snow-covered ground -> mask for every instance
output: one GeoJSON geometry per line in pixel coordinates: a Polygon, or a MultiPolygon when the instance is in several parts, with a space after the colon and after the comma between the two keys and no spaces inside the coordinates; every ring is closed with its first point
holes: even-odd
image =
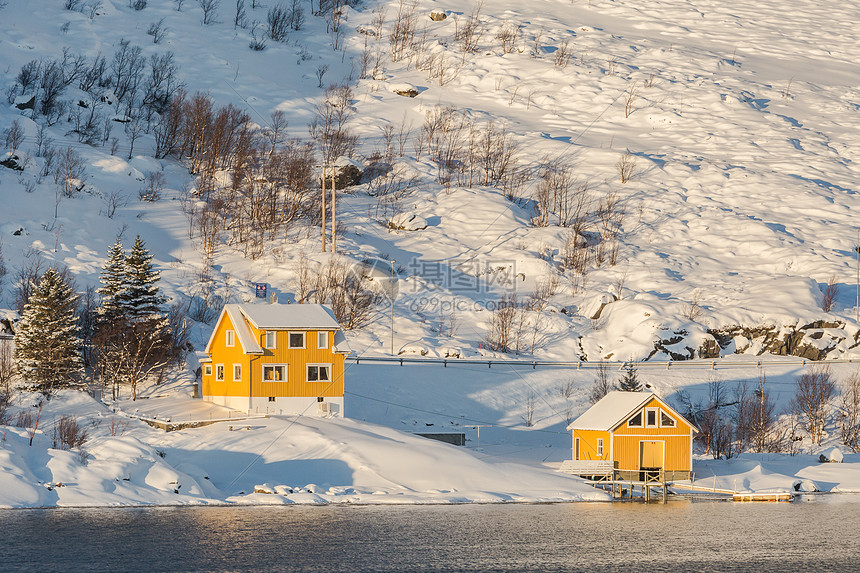
{"type": "MultiPolygon", "coordinates": [[[[564,430],[567,418],[577,416],[589,406],[585,397],[595,371],[554,368],[523,369],[514,367],[361,365],[347,369],[347,419],[323,419],[312,416],[251,418],[191,399],[189,378],[146,389],[139,401],[121,400],[108,407],[79,392],[64,391],[44,405],[39,429],[30,447],[28,430],[11,426],[0,427],[0,507],[186,504],[356,503],[371,504],[538,502],[604,500],[608,497],[574,477],[556,472],[562,460],[571,458],[570,433],[564,430]],[[73,415],[90,436],[84,446],[85,460],[79,452],[52,448],[53,426],[63,414],[73,415]],[[136,417],[176,422],[227,419],[204,427],[167,432],[146,425],[136,417]],[[413,435],[417,433],[465,433],[466,447],[458,447],[413,435]],[[560,390],[571,381],[573,394],[566,399],[560,390]],[[534,404],[530,426],[528,401],[534,404]]],[[[860,455],[846,452],[843,463],[820,464],[817,454],[839,444],[838,429],[830,424],[821,447],[804,442],[797,455],[745,454],[725,461],[698,454],[694,462],[695,484],[700,487],[761,492],[790,490],[801,480],[805,491],[860,493],[860,455]]],[[[752,379],[759,371],[741,367],[710,370],[710,365],[695,364],[670,371],[642,368],[641,379],[670,400],[678,390],[687,390],[694,399],[708,394],[704,380],[721,379],[731,388],[739,381],[752,379]]],[[[767,388],[782,411],[793,393],[793,380],[802,366],[766,366],[767,388]]],[[[36,394],[20,394],[12,411],[13,421],[21,410],[35,411],[36,394]]],[[[840,365],[833,372],[842,377],[856,366],[840,365]]]]}
{"type": "MultiPolygon", "coordinates": [[[[264,22],[269,5],[248,11],[248,28],[233,28],[232,3],[222,2],[215,24],[203,26],[198,3],[151,0],[138,12],[124,0],[107,0],[96,10],[66,11],[59,2],[10,0],[0,12],[0,81],[4,95],[24,63],[72,54],[112,57],[122,38],[142,48],[144,57],[172,51],[186,90],[207,92],[218,105],[235,104],[264,127],[272,111],[285,111],[291,137],[304,137],[324,85],[348,80],[354,88],[352,129],[361,137],[356,159],[362,161],[384,146],[383,128],[412,129],[395,162],[418,183],[400,202],[401,216],[425,222],[409,231],[388,232],[363,184],[340,196],[340,252],[352,262],[375,257],[394,259],[402,269],[394,308],[395,354],[506,358],[485,348],[491,306],[514,287],[521,299],[554,276],[558,284],[521,352],[531,360],[620,360],[695,355],[716,329],[747,328],[731,334],[717,354],[768,352],[760,328],[786,334],[819,320],[803,343],[834,358],[858,358],[854,291],[860,104],[855,6],[801,1],[739,5],[714,0],[621,2],[610,0],[495,0],[482,4],[478,48],[464,56],[455,37],[477,4],[419,0],[415,13],[426,56],[437,62],[422,70],[414,58],[392,60],[388,37],[398,3],[368,1],[344,11],[342,50],[334,50],[324,20],[307,12],[304,29],[260,52],[249,50],[250,22],[264,22]],[[591,262],[585,277],[560,264],[569,228],[530,225],[536,213],[533,180],[514,203],[493,187],[444,187],[436,180],[437,168],[417,146],[425,115],[439,106],[453,106],[481,125],[503,126],[518,145],[519,166],[534,168],[547,157],[564,159],[590,191],[594,206],[615,197],[621,219],[617,262],[591,262]],[[622,184],[616,166],[627,151],[636,162],[629,181],[622,184]],[[518,37],[507,54],[496,34],[504,27],[518,26],[518,37]],[[358,78],[365,44],[378,68],[372,77],[358,78]],[[829,313],[821,309],[822,290],[830,280],[839,289],[829,313]],[[159,45],[145,32],[162,17],[167,34],[159,45]],[[379,5],[387,11],[381,34],[375,32],[379,5]],[[405,85],[417,88],[413,99],[394,92],[405,85]],[[566,66],[555,65],[563,48],[571,54],[566,66]],[[445,21],[430,21],[430,10],[445,11],[445,21]]],[[[49,437],[37,435],[29,448],[20,429],[3,428],[1,505],[204,502],[234,500],[428,501],[581,499],[596,493],[550,470],[570,453],[563,419],[584,411],[591,371],[513,367],[404,367],[360,365],[347,374],[348,421],[255,419],[251,429],[227,433],[228,422],[166,435],[132,419],[122,436],[110,436],[111,412],[80,395],[65,395],[46,406],[46,420],[70,412],[92,425],[88,466],[67,452],[48,449],[49,437]],[[466,429],[469,448],[460,450],[400,433],[442,426],[466,429]],[[255,485],[304,487],[317,482],[316,492],[277,496],[249,493],[255,485]],[[395,464],[404,451],[414,453],[413,472],[395,464]],[[576,394],[565,400],[558,389],[571,377],[576,394]],[[524,422],[532,393],[535,410],[531,427],[524,422]],[[337,479],[318,478],[327,467],[337,479]],[[38,483],[64,482],[49,490],[38,483]]],[[[25,136],[17,153],[23,172],[0,166],[0,245],[8,274],[0,284],[1,307],[12,307],[18,270],[37,261],[69,267],[80,291],[95,284],[108,247],[121,232],[128,242],[139,233],[155,253],[165,294],[182,303],[201,291],[201,276],[211,276],[224,301],[251,300],[255,282],[266,282],[283,301],[295,293],[297,259],[324,261],[317,228],[302,225],[251,262],[234,247],[221,243],[208,270],[197,239],[190,239],[181,200],[195,180],[178,161],[153,159],[154,139],[144,133],[128,158],[130,142],[120,123],[108,123],[119,147],[84,145],[73,133],[66,113],[46,131],[57,147],[77,150],[87,165],[86,187],[74,198],[57,198],[53,177],[38,178],[44,159],[36,156],[38,124],[24,110],[0,105],[0,131],[19,121],[25,136]],[[160,202],[138,199],[147,172],[162,172],[167,182],[160,202]]],[[[724,486],[787,487],[799,477],[822,481],[823,489],[860,490],[848,464],[818,466],[813,452],[786,460],[746,456],[726,463],[699,461],[706,483],[713,467],[724,486]]],[[[704,366],[687,370],[642,369],[642,376],[666,397],[682,387],[703,396],[711,373],[704,366]]],[[[389,353],[389,309],[383,304],[366,327],[346,334],[359,356],[389,353]]],[[[784,407],[799,366],[768,366],[768,380],[784,407]]],[[[758,378],[755,370],[718,370],[728,382],[758,378]]],[[[86,95],[72,86],[61,97],[73,108],[86,95]]],[[[201,349],[211,326],[194,324],[194,344],[201,349]]],[[[587,229],[592,240],[601,222],[594,215],[587,229]]],[[[852,366],[836,367],[843,378],[852,366]]]]}

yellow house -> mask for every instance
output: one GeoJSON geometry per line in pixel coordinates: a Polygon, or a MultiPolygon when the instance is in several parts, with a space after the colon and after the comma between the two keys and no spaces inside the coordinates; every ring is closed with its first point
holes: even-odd
{"type": "Polygon", "coordinates": [[[331,310],[323,304],[227,304],[222,310],[205,350],[207,358],[203,360],[202,387],[201,393],[204,400],[251,413],[344,416],[344,361],[348,351],[345,338],[331,310]]]}
{"type": "Polygon", "coordinates": [[[649,392],[628,392],[612,391],[571,423],[567,429],[572,431],[573,447],[573,461],[562,466],[564,471],[581,475],[602,475],[626,480],[643,481],[650,480],[671,481],[689,479],[692,469],[692,436],[699,430],[656,395],[649,392]]]}

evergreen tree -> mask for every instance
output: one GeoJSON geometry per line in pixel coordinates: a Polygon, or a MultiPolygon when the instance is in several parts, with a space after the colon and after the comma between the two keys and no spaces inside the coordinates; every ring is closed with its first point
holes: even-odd
{"type": "Polygon", "coordinates": [[[132,398],[136,400],[138,384],[152,373],[165,367],[172,360],[169,318],[161,309],[165,299],[160,295],[158,284],[161,275],[152,265],[152,257],[139,235],[131,250],[126,255],[119,240],[111,247],[101,277],[102,286],[99,291],[103,298],[99,311],[101,319],[97,334],[94,340],[98,350],[99,373],[103,382],[111,387],[116,399],[120,383],[128,384],[132,391],[132,398]]]}
{"type": "Polygon", "coordinates": [[[108,250],[108,257],[102,269],[100,276],[101,287],[97,289],[101,302],[97,312],[99,319],[99,323],[107,323],[115,321],[123,315],[119,299],[126,289],[126,256],[120,237],[108,250]]]}
{"type": "Polygon", "coordinates": [[[15,335],[15,363],[18,373],[47,396],[55,389],[72,386],[80,382],[83,372],[81,356],[81,344],[75,314],[77,299],[69,280],[53,268],[49,268],[34,287],[27,301],[15,335]]]}
{"type": "Polygon", "coordinates": [[[144,243],[138,234],[133,246],[125,260],[124,280],[123,291],[116,297],[123,310],[124,315],[128,320],[152,319],[157,315],[166,321],[161,308],[165,300],[159,293],[159,288],[157,284],[160,279],[160,272],[153,268],[152,261],[153,257],[145,247],[144,243]]]}
{"type": "Polygon", "coordinates": [[[628,362],[624,368],[624,373],[618,384],[619,391],[638,392],[642,390],[642,385],[637,376],[637,370],[632,362],[628,362]]]}

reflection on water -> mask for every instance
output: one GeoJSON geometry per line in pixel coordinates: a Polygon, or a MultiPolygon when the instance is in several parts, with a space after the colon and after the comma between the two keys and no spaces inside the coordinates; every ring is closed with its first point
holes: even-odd
{"type": "Polygon", "coordinates": [[[260,507],[30,510],[0,511],[0,570],[5,571],[397,571],[610,571],[614,570],[719,571],[806,571],[851,570],[860,552],[856,537],[860,527],[860,497],[835,496],[812,503],[748,504],[721,502],[672,502],[666,505],[629,503],[527,505],[260,507]]]}

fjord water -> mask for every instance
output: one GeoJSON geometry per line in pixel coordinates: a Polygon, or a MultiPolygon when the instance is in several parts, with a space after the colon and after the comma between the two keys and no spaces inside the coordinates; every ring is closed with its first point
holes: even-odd
{"type": "Polygon", "coordinates": [[[749,571],[852,571],[860,554],[860,499],[853,496],[831,496],[829,500],[786,504],[673,501],[665,505],[633,503],[595,503],[528,505],[245,507],[14,510],[0,511],[0,570],[5,571],[501,571],[749,571]]]}

